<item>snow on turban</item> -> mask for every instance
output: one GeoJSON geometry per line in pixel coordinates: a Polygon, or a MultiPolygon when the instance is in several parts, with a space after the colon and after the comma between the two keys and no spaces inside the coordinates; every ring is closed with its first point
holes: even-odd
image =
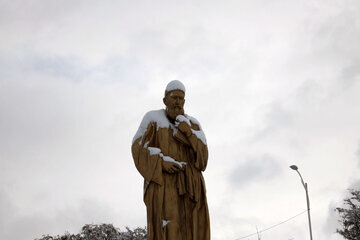
{"type": "Polygon", "coordinates": [[[185,87],[182,82],[181,82],[178,80],[173,80],[171,81],[167,84],[165,92],[165,96],[166,96],[168,92],[175,90],[180,90],[184,92],[185,94],[185,87]]]}

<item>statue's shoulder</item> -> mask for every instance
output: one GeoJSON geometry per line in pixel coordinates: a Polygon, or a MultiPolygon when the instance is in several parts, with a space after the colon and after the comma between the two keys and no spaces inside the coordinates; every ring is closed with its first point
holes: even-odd
{"type": "Polygon", "coordinates": [[[161,109],[157,110],[153,110],[146,113],[143,118],[141,124],[141,126],[147,128],[147,126],[151,123],[155,123],[157,124],[157,128],[168,128],[169,126],[169,121],[166,116],[165,110],[164,109],[161,109]]]}
{"type": "Polygon", "coordinates": [[[200,122],[194,117],[191,116],[187,114],[185,114],[185,117],[190,120],[190,122],[194,125],[198,126],[198,128],[201,128],[200,122]]]}
{"type": "Polygon", "coordinates": [[[158,110],[154,110],[150,111],[145,114],[137,131],[134,137],[132,142],[134,143],[136,139],[143,136],[148,128],[149,124],[150,124],[156,123],[157,130],[159,128],[168,128],[169,126],[169,122],[166,116],[165,111],[164,109],[160,109],[158,110]]]}
{"type": "Polygon", "coordinates": [[[207,143],[206,138],[199,121],[195,118],[189,115],[184,115],[190,120],[191,124],[191,128],[196,131],[193,131],[193,132],[196,136],[199,139],[206,145],[207,143]]]}

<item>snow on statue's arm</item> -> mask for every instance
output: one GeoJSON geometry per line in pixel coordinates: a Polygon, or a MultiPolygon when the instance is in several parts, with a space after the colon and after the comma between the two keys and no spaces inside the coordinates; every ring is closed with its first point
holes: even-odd
{"type": "Polygon", "coordinates": [[[202,143],[206,145],[207,144],[205,135],[201,128],[201,126],[197,119],[188,115],[178,115],[176,118],[175,126],[178,127],[181,122],[184,122],[191,127],[192,133],[195,134],[198,139],[202,141],[202,143]]]}
{"type": "Polygon", "coordinates": [[[179,126],[180,122],[184,122],[191,127],[191,130],[192,134],[188,137],[188,141],[189,141],[191,146],[195,153],[196,157],[195,163],[195,167],[202,171],[204,171],[206,167],[208,158],[208,151],[206,139],[205,135],[198,120],[188,115],[179,115],[176,120],[177,120],[176,126],[179,126]]]}
{"type": "Polygon", "coordinates": [[[148,147],[148,149],[150,153],[150,155],[159,155],[161,157],[163,161],[176,163],[180,167],[182,168],[185,164],[186,166],[186,162],[181,162],[177,161],[174,159],[168,156],[164,156],[161,152],[161,149],[153,147],[148,147]]]}

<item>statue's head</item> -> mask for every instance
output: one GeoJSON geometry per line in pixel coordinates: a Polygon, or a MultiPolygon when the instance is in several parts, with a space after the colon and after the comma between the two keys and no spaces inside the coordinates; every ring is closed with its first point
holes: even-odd
{"type": "Polygon", "coordinates": [[[185,93],[185,86],[178,80],[174,80],[170,82],[169,82],[167,86],[165,91],[165,95],[163,99],[163,101],[166,106],[166,110],[168,117],[174,120],[174,118],[175,120],[177,115],[183,115],[184,113],[185,93]]]}

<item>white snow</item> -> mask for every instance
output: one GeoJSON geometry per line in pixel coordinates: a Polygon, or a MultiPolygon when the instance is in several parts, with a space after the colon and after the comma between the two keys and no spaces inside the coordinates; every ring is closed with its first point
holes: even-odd
{"type": "Polygon", "coordinates": [[[198,125],[200,130],[196,131],[196,130],[191,129],[193,133],[194,134],[195,134],[197,138],[201,140],[203,143],[203,144],[207,145],[207,141],[205,135],[199,122],[197,119],[191,116],[185,114],[186,118],[190,120],[193,123],[197,125],[198,125]]]}
{"type": "Polygon", "coordinates": [[[176,121],[175,123],[175,127],[174,124],[170,123],[169,124],[170,126],[173,130],[173,136],[175,136],[176,135],[178,130],[177,128],[176,121]]]}
{"type": "Polygon", "coordinates": [[[170,221],[171,220],[162,220],[162,227],[165,227],[170,221]]]}
{"type": "Polygon", "coordinates": [[[185,117],[191,121],[193,123],[197,125],[199,125],[199,126],[201,130],[201,127],[199,121],[195,118],[189,115],[185,114],[185,117]]]}
{"type": "Polygon", "coordinates": [[[164,109],[159,109],[161,110],[155,110],[147,112],[143,118],[141,123],[132,141],[133,144],[139,137],[142,137],[145,133],[150,122],[156,122],[157,124],[157,130],[160,128],[168,128],[170,124],[169,120],[167,119],[166,114],[164,109]]]}
{"type": "Polygon", "coordinates": [[[185,87],[182,82],[181,82],[178,80],[171,80],[173,81],[169,82],[166,88],[166,92],[168,92],[174,90],[180,90],[184,92],[185,94],[185,87]]]}
{"type": "Polygon", "coordinates": [[[183,115],[178,115],[176,118],[177,123],[176,121],[175,125],[177,128],[180,122],[184,122],[188,124],[190,127],[191,125],[190,120],[183,115]]]}
{"type": "Polygon", "coordinates": [[[207,145],[207,143],[205,135],[203,131],[201,130],[198,131],[191,129],[193,134],[195,134],[197,138],[201,140],[203,143],[203,144],[207,145]]]}
{"type": "Polygon", "coordinates": [[[177,161],[169,156],[165,156],[161,153],[161,149],[160,148],[152,147],[148,147],[149,153],[150,151],[150,156],[155,155],[159,155],[163,160],[164,161],[176,163],[178,165],[182,168],[182,167],[184,167],[182,166],[188,164],[185,162],[181,162],[177,161]]]}
{"type": "MultiPolygon", "coordinates": [[[[197,119],[186,114],[184,115],[179,115],[177,116],[175,126],[171,123],[169,121],[166,115],[165,109],[161,109],[157,110],[149,111],[149,112],[145,114],[139,127],[132,141],[133,144],[138,138],[143,136],[145,133],[150,122],[151,123],[156,123],[157,125],[157,130],[160,128],[167,128],[171,127],[173,130],[173,135],[176,135],[176,133],[178,129],[176,128],[180,122],[184,121],[185,122],[190,126],[191,126],[191,122],[198,125],[200,129],[199,131],[194,130],[192,129],[193,134],[205,144],[207,144],[206,138],[204,133],[198,120],[197,119]]],[[[145,143],[145,149],[148,145],[148,143],[145,143]]],[[[139,144],[143,143],[140,140],[139,144]]]]}
{"type": "Polygon", "coordinates": [[[186,165],[186,162],[179,162],[172,158],[168,156],[165,156],[162,154],[159,155],[163,158],[164,161],[171,162],[178,164],[182,169],[183,165],[186,165]]]}
{"type": "Polygon", "coordinates": [[[161,149],[154,147],[148,147],[149,152],[150,150],[150,155],[156,155],[161,153],[161,149]]]}

